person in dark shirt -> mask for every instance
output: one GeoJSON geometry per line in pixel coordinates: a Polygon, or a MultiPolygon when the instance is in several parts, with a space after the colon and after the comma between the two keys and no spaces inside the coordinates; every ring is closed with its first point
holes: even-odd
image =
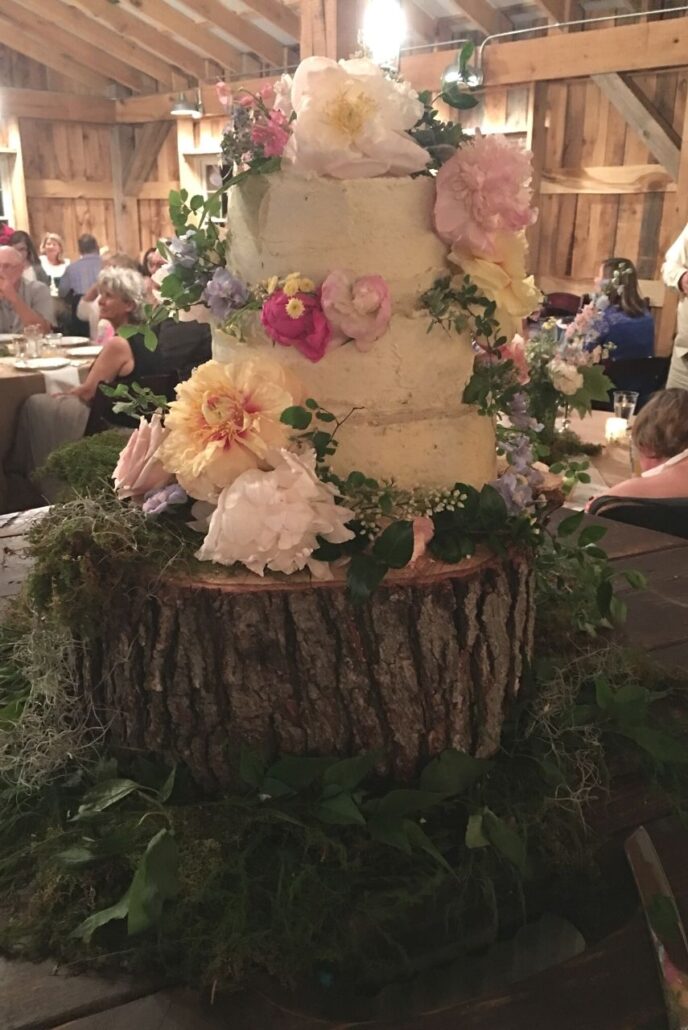
{"type": "Polygon", "coordinates": [[[610,355],[612,361],[626,360],[652,357],[654,349],[654,320],[639,291],[637,271],[629,259],[612,257],[602,263],[595,284],[603,299],[607,301],[606,305],[601,305],[599,334],[590,346],[613,344],[610,355]]]}

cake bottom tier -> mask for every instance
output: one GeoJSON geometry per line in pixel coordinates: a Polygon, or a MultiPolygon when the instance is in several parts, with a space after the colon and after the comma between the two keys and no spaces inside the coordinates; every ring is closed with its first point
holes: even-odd
{"type": "Polygon", "coordinates": [[[240,748],[249,747],[268,759],[281,755],[350,755],[373,751],[379,753],[378,772],[409,782],[430,757],[451,746],[481,757],[496,752],[509,703],[519,690],[523,668],[531,656],[533,629],[533,576],[528,562],[520,556],[501,559],[485,554],[452,567],[432,562],[391,575],[364,607],[351,606],[342,580],[318,585],[299,577],[261,581],[251,574],[218,580],[166,580],[151,595],[149,583],[131,591],[132,603],[117,612],[105,612],[97,646],[83,648],[81,673],[84,692],[116,745],[184,762],[201,784],[212,789],[237,785],[240,748]]]}

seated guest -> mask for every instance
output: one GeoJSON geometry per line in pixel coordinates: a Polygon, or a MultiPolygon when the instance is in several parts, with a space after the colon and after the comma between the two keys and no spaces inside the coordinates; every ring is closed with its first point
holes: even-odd
{"type": "Polygon", "coordinates": [[[57,296],[59,282],[70,262],[64,255],[63,239],[56,233],[48,232],[43,235],[40,246],[40,261],[44,272],[48,278],[52,296],[57,296]]]}
{"type": "MultiPolygon", "coordinates": [[[[56,396],[37,394],[27,398],[21,410],[13,454],[9,462],[9,470],[26,476],[42,465],[50,452],[63,443],[80,439],[86,428],[91,404],[101,383],[130,383],[159,373],[161,360],[157,350],[151,352],[144,344],[142,332],[127,339],[116,335],[106,343],[90,370],[85,382],[64,395],[56,396]]],[[[145,285],[141,274],[129,269],[112,267],[102,271],[98,279],[101,314],[118,330],[122,325],[140,322],[145,301],[145,285]]]]}
{"type": "Polygon", "coordinates": [[[637,454],[642,473],[640,477],[630,478],[605,491],[605,495],[635,498],[688,498],[688,391],[678,388],[671,388],[655,394],[634,420],[632,431],[632,441],[637,454]]]}
{"type": "MultiPolygon", "coordinates": [[[[98,301],[99,289],[97,281],[79,301],[76,308],[76,315],[78,319],[89,324],[89,337],[96,343],[101,344],[114,335],[112,324],[102,317],[98,301]]],[[[136,261],[123,252],[117,252],[113,254],[109,253],[103,260],[103,269],[114,267],[127,268],[138,272],[139,267],[136,261]]]]}
{"type": "Polygon", "coordinates": [[[591,342],[590,346],[613,344],[610,355],[612,361],[652,357],[654,348],[654,320],[639,292],[636,269],[631,261],[623,258],[609,258],[601,265],[595,284],[601,296],[597,303],[600,310],[600,320],[599,335],[591,342]],[[599,302],[606,300],[605,305],[599,302]]]}
{"type": "Polygon", "coordinates": [[[0,333],[18,333],[28,326],[37,326],[43,332],[50,332],[52,317],[52,302],[49,289],[44,283],[35,281],[31,282],[23,278],[24,261],[18,250],[11,246],[0,246],[0,333]]]}
{"type": "Polygon", "coordinates": [[[23,277],[30,282],[39,281],[49,286],[49,279],[42,266],[36,247],[28,233],[21,230],[15,230],[9,241],[9,245],[14,247],[22,257],[24,263],[23,268],[23,277]]]}
{"type": "Polygon", "coordinates": [[[58,289],[59,296],[69,302],[71,310],[71,331],[75,334],[85,335],[89,328],[87,323],[77,317],[76,311],[79,300],[95,285],[102,267],[102,261],[97,240],[91,234],[83,234],[78,241],[79,258],[70,264],[61,278],[58,289]]]}

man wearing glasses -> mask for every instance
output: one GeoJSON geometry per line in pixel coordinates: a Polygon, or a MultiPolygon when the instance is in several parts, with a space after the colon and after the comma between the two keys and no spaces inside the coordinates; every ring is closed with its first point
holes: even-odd
{"type": "Polygon", "coordinates": [[[52,302],[49,289],[45,284],[37,281],[30,282],[22,279],[24,260],[17,250],[9,246],[0,246],[0,333],[8,333],[21,332],[26,326],[37,326],[41,332],[50,332],[52,317],[52,302]]]}

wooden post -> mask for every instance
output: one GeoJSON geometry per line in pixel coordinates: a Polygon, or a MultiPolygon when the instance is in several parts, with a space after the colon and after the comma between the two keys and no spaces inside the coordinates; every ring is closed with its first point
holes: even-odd
{"type": "Polygon", "coordinates": [[[347,58],[357,50],[359,31],[361,25],[365,0],[302,0],[300,9],[301,19],[300,53],[301,59],[314,55],[326,56],[334,59],[347,58]]]}
{"type": "Polygon", "coordinates": [[[129,155],[133,148],[133,129],[119,125],[111,130],[112,187],[116,236],[114,247],[134,257],[138,257],[139,249],[138,205],[136,197],[127,197],[124,190],[125,172],[129,155]]]}
{"type": "Polygon", "coordinates": [[[10,186],[13,222],[13,227],[22,227],[29,232],[29,219],[24,171],[21,137],[18,119],[10,116],[6,121],[7,144],[9,149],[13,152],[11,163],[10,186]]]}
{"type": "MultiPolygon", "coordinates": [[[[532,84],[529,90],[528,113],[527,145],[533,154],[533,173],[532,186],[535,203],[539,202],[540,190],[546,155],[547,83],[539,82],[532,84]]],[[[540,218],[526,231],[529,247],[529,264],[531,272],[537,273],[539,266],[539,259],[541,228],[541,222],[540,218]]]]}
{"type": "MultiPolygon", "coordinates": [[[[667,194],[665,203],[673,205],[671,221],[672,228],[671,241],[675,239],[688,222],[688,102],[685,108],[681,138],[682,142],[677,175],[677,190],[675,194],[667,194]]],[[[676,314],[679,297],[676,290],[667,289],[656,338],[655,350],[657,355],[663,356],[671,353],[676,326],[676,314]]]]}

